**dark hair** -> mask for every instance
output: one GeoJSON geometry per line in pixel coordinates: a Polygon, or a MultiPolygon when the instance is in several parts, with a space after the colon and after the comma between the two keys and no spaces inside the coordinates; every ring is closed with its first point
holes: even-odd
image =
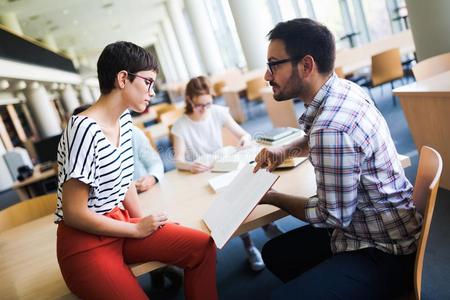
{"type": "Polygon", "coordinates": [[[79,106],[73,110],[72,116],[78,115],[78,114],[83,112],[92,106],[91,104],[85,104],[80,106],[79,106]]]}
{"type": "Polygon", "coordinates": [[[199,76],[191,79],[187,84],[185,92],[185,104],[186,102],[185,110],[185,114],[189,114],[193,112],[193,107],[191,101],[193,101],[193,98],[197,96],[204,95],[213,95],[213,94],[209,80],[204,76],[199,76]]]}
{"type": "Polygon", "coordinates": [[[335,52],[335,42],[334,37],[327,27],[316,21],[306,18],[298,18],[288,21],[279,23],[268,33],[268,39],[271,40],[279,39],[283,41],[285,45],[286,53],[295,61],[292,63],[296,63],[306,55],[311,55],[314,59],[318,67],[319,72],[323,74],[328,74],[332,72],[334,68],[335,52]]]}
{"type": "MultiPolygon", "coordinates": [[[[108,94],[114,88],[115,78],[120,71],[124,70],[130,73],[136,73],[145,70],[153,70],[158,73],[158,66],[155,57],[144,49],[130,42],[120,41],[108,45],[105,47],[100,56],[97,63],[97,71],[101,94],[108,94]]],[[[134,80],[135,76],[129,74],[129,78],[131,82],[134,80]]]]}

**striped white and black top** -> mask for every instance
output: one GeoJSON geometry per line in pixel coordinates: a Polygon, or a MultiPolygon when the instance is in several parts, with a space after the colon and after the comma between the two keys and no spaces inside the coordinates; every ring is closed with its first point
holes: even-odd
{"type": "Polygon", "coordinates": [[[88,208],[98,214],[105,214],[117,206],[123,199],[133,179],[134,167],[132,145],[132,123],[130,113],[126,111],[120,116],[120,136],[119,147],[114,146],[104,135],[96,121],[86,116],[73,116],[69,121],[59,143],[57,159],[58,165],[58,196],[55,223],[60,222],[63,218],[62,201],[63,183],[72,178],[77,179],[90,186],[88,202],[88,208]]]}

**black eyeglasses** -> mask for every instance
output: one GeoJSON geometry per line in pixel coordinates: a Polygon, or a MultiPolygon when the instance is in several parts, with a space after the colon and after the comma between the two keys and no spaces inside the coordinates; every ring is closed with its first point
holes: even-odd
{"type": "Polygon", "coordinates": [[[148,85],[148,91],[146,92],[150,93],[154,86],[154,81],[155,83],[154,79],[146,77],[144,77],[134,73],[128,72],[129,75],[132,75],[140,78],[144,80],[146,85],[148,85]]]}
{"type": "Polygon", "coordinates": [[[267,69],[268,69],[270,74],[273,75],[273,74],[276,70],[276,66],[277,66],[284,63],[288,62],[295,61],[295,59],[289,58],[285,59],[277,60],[270,61],[266,63],[267,65],[267,69]]]}
{"type": "Polygon", "coordinates": [[[198,110],[203,109],[208,109],[212,106],[212,102],[211,102],[204,104],[197,104],[191,101],[193,108],[198,110]]]}

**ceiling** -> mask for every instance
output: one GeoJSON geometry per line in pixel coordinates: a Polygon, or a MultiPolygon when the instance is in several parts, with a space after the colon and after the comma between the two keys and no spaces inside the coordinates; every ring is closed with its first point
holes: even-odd
{"type": "Polygon", "coordinates": [[[24,34],[32,38],[45,41],[49,34],[53,37],[59,50],[66,51],[72,49],[82,65],[95,66],[96,61],[102,49],[109,43],[120,40],[127,40],[146,47],[155,42],[155,34],[159,29],[160,20],[167,18],[164,0],[131,0],[127,1],[111,0],[67,0],[63,1],[53,0],[0,0],[0,14],[9,13],[14,13],[17,17],[24,34]]]}

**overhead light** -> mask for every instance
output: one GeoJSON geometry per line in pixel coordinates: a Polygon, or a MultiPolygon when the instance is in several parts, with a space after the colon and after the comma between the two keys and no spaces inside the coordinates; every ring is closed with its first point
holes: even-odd
{"type": "Polygon", "coordinates": [[[68,9],[63,9],[62,13],[64,14],[62,15],[68,15],[69,11],[68,9]]]}
{"type": "Polygon", "coordinates": [[[76,20],[73,20],[73,24],[76,25],[78,25],[79,24],[78,20],[74,19],[76,20]]]}
{"type": "Polygon", "coordinates": [[[18,90],[22,90],[26,88],[27,87],[27,83],[26,85],[25,81],[21,80],[22,81],[18,81],[15,86],[15,89],[18,90]]]}
{"type": "Polygon", "coordinates": [[[0,90],[6,90],[10,85],[8,81],[6,80],[0,80],[0,90]]]}

